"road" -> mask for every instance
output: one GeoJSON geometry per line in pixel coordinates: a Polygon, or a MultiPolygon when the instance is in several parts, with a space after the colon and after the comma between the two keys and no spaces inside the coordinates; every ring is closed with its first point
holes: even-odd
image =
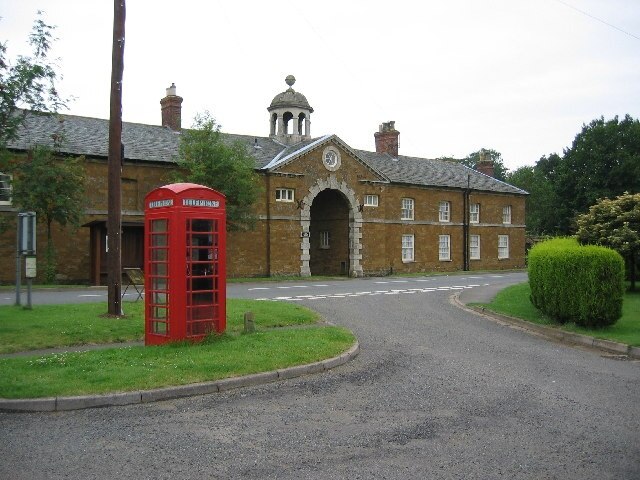
{"type": "MultiPolygon", "coordinates": [[[[423,289],[441,288],[447,290],[475,289],[485,291],[488,285],[493,293],[493,287],[526,280],[526,273],[493,273],[489,274],[455,274],[451,275],[398,278],[387,277],[383,278],[371,277],[355,279],[287,282],[228,283],[227,294],[229,298],[260,298],[296,301],[319,300],[326,298],[340,298],[340,295],[351,296],[376,296],[386,294],[394,295],[407,290],[419,291],[423,289]],[[475,287],[486,287],[481,290],[475,287]]],[[[32,305],[53,304],[107,302],[107,291],[106,287],[34,289],[32,293],[32,305]]],[[[0,305],[13,305],[16,299],[15,290],[1,290],[0,295],[0,305]]],[[[123,291],[125,301],[135,301],[138,296],[132,286],[123,291]]],[[[21,295],[22,306],[27,303],[26,291],[23,284],[21,295]]]]}
{"type": "Polygon", "coordinates": [[[266,284],[234,284],[229,286],[229,296],[294,301],[314,308],[330,321],[351,328],[360,340],[361,352],[351,363],[322,374],[223,393],[149,404],[55,413],[0,414],[0,479],[113,478],[384,479],[640,479],[640,362],[614,360],[595,352],[559,345],[461,310],[450,303],[449,298],[455,291],[481,298],[498,287],[523,280],[523,274],[465,275],[400,279],[364,279],[330,282],[266,284]]]}

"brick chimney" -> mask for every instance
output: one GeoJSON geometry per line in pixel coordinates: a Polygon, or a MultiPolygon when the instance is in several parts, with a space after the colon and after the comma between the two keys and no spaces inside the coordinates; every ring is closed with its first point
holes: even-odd
{"type": "Polygon", "coordinates": [[[395,121],[391,121],[380,124],[379,131],[374,133],[376,150],[376,153],[386,153],[394,158],[398,158],[399,140],[399,134],[400,132],[395,129],[395,121]]]}
{"type": "Polygon", "coordinates": [[[492,159],[487,155],[485,150],[481,149],[479,153],[479,160],[475,167],[476,170],[488,176],[493,177],[495,176],[494,167],[494,163],[492,159]]]}
{"type": "Polygon", "coordinates": [[[160,100],[162,117],[162,126],[166,126],[173,130],[177,131],[181,131],[181,106],[183,99],[182,97],[176,95],[176,87],[173,82],[170,87],[166,89],[166,96],[160,100]]]}

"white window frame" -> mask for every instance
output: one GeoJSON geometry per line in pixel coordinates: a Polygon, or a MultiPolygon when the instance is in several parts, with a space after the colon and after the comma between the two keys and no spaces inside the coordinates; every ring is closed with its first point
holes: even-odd
{"type": "Polygon", "coordinates": [[[439,259],[441,261],[451,261],[450,235],[439,235],[439,243],[438,247],[439,259]]]}
{"type": "Polygon", "coordinates": [[[479,223],[480,217],[480,204],[478,203],[474,203],[469,205],[469,222],[475,224],[479,223]]]}
{"type": "Polygon", "coordinates": [[[330,247],[330,232],[328,231],[321,231],[320,234],[320,248],[323,249],[329,249],[330,247]]]}
{"type": "Polygon", "coordinates": [[[415,203],[413,198],[402,198],[401,211],[401,220],[414,220],[414,209],[415,203]]]}
{"type": "Polygon", "coordinates": [[[446,201],[442,201],[440,202],[439,203],[439,221],[442,222],[450,222],[451,215],[451,206],[450,202],[446,201]]]}
{"type": "Polygon", "coordinates": [[[12,206],[12,179],[13,181],[12,175],[3,173],[0,172],[0,188],[8,193],[8,200],[4,200],[0,199],[0,205],[5,206],[12,206]],[[6,187],[2,186],[5,185],[5,181],[7,186],[6,187]]]}
{"type": "Polygon", "coordinates": [[[295,190],[290,188],[276,188],[275,194],[277,202],[293,202],[295,197],[295,190]]]}
{"type": "Polygon", "coordinates": [[[509,259],[509,235],[498,235],[498,259],[509,259]]]}
{"type": "Polygon", "coordinates": [[[413,234],[402,234],[402,259],[403,263],[415,262],[415,238],[413,234]]]}
{"type": "Polygon", "coordinates": [[[481,256],[480,255],[481,250],[480,249],[480,235],[470,235],[469,240],[469,258],[472,260],[480,260],[481,256]]]}
{"type": "Polygon", "coordinates": [[[376,194],[366,194],[364,200],[364,206],[374,207],[378,207],[379,205],[379,196],[376,194]]]}
{"type": "Polygon", "coordinates": [[[512,215],[511,209],[511,205],[505,205],[507,206],[503,206],[502,215],[502,223],[505,224],[511,224],[511,213],[512,215]]]}

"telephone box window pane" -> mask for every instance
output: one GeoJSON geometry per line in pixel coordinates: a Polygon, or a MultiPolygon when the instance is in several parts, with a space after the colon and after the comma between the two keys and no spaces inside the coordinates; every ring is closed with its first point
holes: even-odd
{"type": "Polygon", "coordinates": [[[168,271],[168,268],[166,263],[152,263],[151,265],[152,269],[151,274],[154,276],[166,276],[168,271]]]}
{"type": "Polygon", "coordinates": [[[151,236],[151,243],[153,247],[164,247],[168,246],[168,236],[165,234],[155,234],[151,236]]]}
{"type": "Polygon", "coordinates": [[[167,318],[167,309],[164,307],[153,307],[152,310],[152,318],[155,319],[163,319],[163,320],[167,318]]]}
{"type": "Polygon", "coordinates": [[[167,290],[167,279],[165,278],[160,277],[156,278],[152,278],[152,290],[167,290]]]}
{"type": "Polygon", "coordinates": [[[152,295],[152,303],[158,305],[164,305],[168,304],[168,297],[167,293],[161,292],[153,292],[152,295]]]}
{"type": "Polygon", "coordinates": [[[166,219],[155,219],[157,220],[152,220],[151,225],[151,232],[155,233],[160,232],[167,232],[168,230],[168,220],[166,219]]]}
{"type": "Polygon", "coordinates": [[[156,321],[152,322],[152,329],[153,333],[157,334],[166,335],[167,333],[167,326],[166,322],[159,322],[156,321]]]}
{"type": "Polygon", "coordinates": [[[195,232],[212,232],[213,221],[211,220],[195,219],[191,221],[191,230],[195,232]]]}
{"type": "Polygon", "coordinates": [[[161,248],[159,249],[152,249],[151,253],[151,257],[152,261],[160,262],[164,262],[167,261],[168,257],[168,250],[166,249],[161,248]]]}

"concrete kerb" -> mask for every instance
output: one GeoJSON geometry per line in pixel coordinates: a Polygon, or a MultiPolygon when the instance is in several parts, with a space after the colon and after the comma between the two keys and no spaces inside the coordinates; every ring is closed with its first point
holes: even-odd
{"type": "Polygon", "coordinates": [[[326,371],[342,365],[356,357],[359,353],[359,344],[357,340],[350,349],[338,356],[318,362],[282,369],[243,376],[223,379],[211,382],[206,382],[140,391],[111,393],[112,394],[63,397],[51,397],[32,399],[6,399],[0,398],[0,411],[13,412],[46,412],[75,410],[89,408],[126,405],[152,402],[221,392],[244,387],[261,385],[273,382],[326,371]]]}
{"type": "Polygon", "coordinates": [[[559,342],[595,348],[610,353],[629,356],[631,358],[640,359],[640,347],[635,347],[613,341],[600,339],[576,333],[563,331],[552,327],[532,323],[513,317],[486,310],[482,307],[469,306],[460,301],[459,296],[459,292],[451,296],[451,302],[458,307],[489,319],[502,325],[514,327],[527,332],[554,340],[559,342]]]}

